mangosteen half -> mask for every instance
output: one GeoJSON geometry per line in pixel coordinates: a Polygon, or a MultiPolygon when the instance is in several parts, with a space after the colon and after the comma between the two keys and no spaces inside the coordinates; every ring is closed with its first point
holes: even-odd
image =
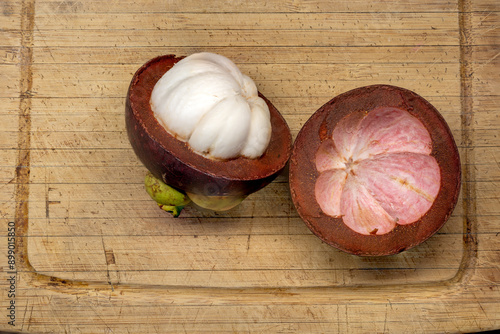
{"type": "MultiPolygon", "coordinates": [[[[291,153],[292,139],[287,123],[270,101],[258,93],[269,109],[271,127],[268,146],[258,158],[248,158],[243,155],[227,158],[214,158],[193,150],[188,141],[179,139],[177,135],[167,130],[152,110],[151,96],[157,82],[184,57],[177,57],[173,55],[164,55],[151,60],[138,69],[131,80],[126,100],[126,126],[130,142],[137,156],[154,177],[177,190],[184,192],[198,205],[212,210],[226,210],[236,205],[248,195],[262,188],[274,180],[287,164],[291,153]]],[[[225,118],[219,118],[217,122],[225,122],[225,118]]],[[[203,144],[204,137],[197,140],[203,144]]],[[[211,86],[218,82],[210,82],[211,86]]],[[[189,106],[189,100],[185,104],[189,106]]],[[[175,127],[175,123],[169,125],[175,127]]]]}
{"type": "Polygon", "coordinates": [[[461,168],[458,150],[450,130],[444,119],[432,105],[416,93],[402,88],[386,85],[373,85],[352,90],[333,98],[313,114],[300,131],[293,146],[289,172],[291,196],[298,213],[313,233],[326,243],[348,253],[363,256],[378,256],[395,254],[420,244],[439,230],[450,216],[457,202],[461,183],[461,168]]]}

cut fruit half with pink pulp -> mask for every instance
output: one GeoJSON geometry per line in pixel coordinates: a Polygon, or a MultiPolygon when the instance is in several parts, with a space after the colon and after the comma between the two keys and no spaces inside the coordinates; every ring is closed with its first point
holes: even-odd
{"type": "Polygon", "coordinates": [[[336,96],[316,111],[303,126],[295,139],[289,166],[289,181],[291,197],[297,212],[311,231],[325,243],[349,253],[362,256],[379,256],[396,254],[411,248],[427,240],[442,227],[451,215],[457,203],[461,185],[461,170],[459,153],[451,132],[444,118],[429,102],[414,92],[398,87],[386,85],[373,85],[358,88],[336,96]]]}
{"type": "Polygon", "coordinates": [[[341,120],[333,130],[333,136],[322,142],[316,154],[316,167],[320,174],[315,185],[315,198],[324,213],[333,217],[340,217],[347,226],[358,233],[365,234],[385,234],[393,230],[398,225],[410,224],[421,218],[430,209],[440,189],[441,172],[435,158],[431,156],[432,144],[429,133],[421,122],[404,110],[392,107],[379,107],[367,113],[363,111],[354,112],[341,120]]]}

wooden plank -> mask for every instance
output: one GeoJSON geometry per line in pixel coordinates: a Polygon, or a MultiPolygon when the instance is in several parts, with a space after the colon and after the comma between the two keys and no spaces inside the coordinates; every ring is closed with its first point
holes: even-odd
{"type": "MultiPolygon", "coordinates": [[[[378,270],[400,268],[458,268],[461,257],[462,245],[460,236],[439,234],[435,236],[428,244],[403,253],[394,258],[382,258],[365,261],[342,254],[337,250],[320,242],[314,235],[252,235],[249,241],[248,235],[210,236],[131,236],[124,238],[119,237],[89,236],[84,238],[66,237],[30,237],[29,241],[32,251],[30,258],[36,269],[43,271],[106,271],[106,263],[105,250],[112,250],[116,264],[120,269],[141,271],[154,270],[204,270],[208,276],[211,271],[224,270],[265,270],[269,269],[284,270],[348,269],[356,268],[366,270],[374,269],[378,270]],[[446,249],[436,251],[435,244],[447,245],[446,249]],[[274,252],[268,252],[269,247],[274,252]]],[[[487,241],[486,235],[481,235],[478,239],[487,241]]],[[[498,258],[498,253],[493,255],[498,258]]]]}
{"type": "MultiPolygon", "coordinates": [[[[329,81],[331,77],[326,77],[322,80],[286,80],[286,85],[284,85],[282,80],[267,81],[257,82],[257,87],[264,95],[270,99],[289,97],[298,97],[297,91],[302,91],[304,95],[316,97],[322,97],[326,102],[335,96],[352,89],[373,84],[373,80],[369,78],[356,80],[340,79],[336,81],[329,81]]],[[[61,82],[52,82],[48,80],[42,85],[40,79],[33,84],[39,97],[61,97],[65,96],[74,97],[80,96],[81,97],[93,98],[124,97],[129,86],[129,82],[121,81],[111,81],[97,82],[92,80],[86,81],[80,81],[64,80],[61,82]],[[66,83],[70,86],[64,86],[65,93],[58,89],[61,83],[66,83]]],[[[376,81],[382,84],[401,86],[419,93],[428,97],[442,96],[444,94],[457,94],[459,87],[455,80],[445,81],[441,84],[439,81],[433,82],[429,82],[409,79],[402,75],[397,77],[389,76],[385,79],[376,81]]]]}
{"type": "Polygon", "coordinates": [[[323,47],[340,46],[358,46],[373,47],[378,45],[389,46],[410,46],[417,47],[423,45],[440,45],[449,46],[458,45],[459,41],[452,29],[433,30],[423,29],[396,31],[398,30],[387,31],[373,27],[372,29],[356,31],[347,31],[333,30],[319,37],[317,31],[299,30],[291,30],[275,31],[271,34],[265,30],[229,30],[171,31],[167,34],[163,31],[157,30],[117,30],[112,34],[98,30],[74,31],[70,30],[54,31],[49,34],[37,30],[34,34],[35,41],[39,41],[39,45],[45,47],[56,47],[60,46],[77,47],[108,47],[112,46],[129,47],[146,47],[154,45],[162,45],[166,47],[177,46],[196,46],[200,47],[215,46],[240,47],[256,47],[261,46],[263,41],[267,44],[284,47],[293,46],[323,47]]]}
{"type": "Polygon", "coordinates": [[[428,13],[388,12],[370,13],[363,12],[345,13],[317,13],[243,13],[239,12],[217,13],[171,13],[153,12],[139,14],[135,13],[94,13],[70,12],[57,15],[53,13],[42,13],[37,16],[37,26],[40,31],[51,30],[97,30],[104,26],[109,30],[181,30],[185,31],[190,30],[206,29],[208,21],[212,30],[226,29],[237,30],[296,30],[303,29],[325,31],[336,29],[345,31],[371,29],[369,28],[406,30],[411,29],[428,29],[437,30],[444,29],[448,30],[456,28],[456,12],[428,13]]]}
{"type": "Polygon", "coordinates": [[[368,12],[378,13],[383,12],[438,12],[457,11],[457,3],[453,1],[442,1],[438,3],[431,1],[406,0],[396,2],[369,4],[363,1],[341,1],[333,3],[327,0],[313,1],[269,1],[261,0],[249,2],[242,0],[228,2],[211,2],[200,6],[199,2],[195,0],[169,2],[168,4],[161,3],[151,0],[144,0],[140,2],[129,0],[109,3],[105,6],[98,0],[94,0],[82,2],[64,2],[57,0],[43,0],[37,2],[37,12],[58,13],[86,12],[93,13],[119,13],[128,12],[143,13],[145,8],[150,12],[187,12],[191,13],[220,12],[240,12],[244,13],[263,12],[269,13],[280,12],[368,12]]]}
{"type": "MultiPolygon", "coordinates": [[[[262,63],[254,64],[243,64],[239,66],[242,72],[248,75],[258,83],[265,81],[280,81],[284,82],[296,81],[299,74],[301,81],[324,81],[328,80],[334,82],[338,80],[353,81],[362,81],[367,79],[377,81],[401,80],[403,78],[411,78],[411,81],[417,81],[427,76],[434,74],[432,78],[445,86],[450,86],[446,81],[456,81],[458,73],[457,64],[439,63],[434,64],[420,63],[413,64],[401,62],[399,67],[392,63],[370,64],[359,64],[352,68],[346,68],[345,64],[266,64],[262,63]]],[[[138,68],[137,64],[123,65],[116,65],[106,64],[102,65],[68,64],[33,65],[33,75],[38,84],[37,95],[44,95],[51,96],[44,89],[67,94],[71,97],[77,95],[71,92],[62,90],[73,82],[76,89],[81,88],[80,83],[89,81],[94,83],[121,82],[128,84],[132,76],[138,68]]],[[[86,95],[86,91],[81,91],[81,95],[86,95]]],[[[449,89],[442,94],[450,93],[449,89]]],[[[122,94],[126,94],[126,87],[122,94]]],[[[458,90],[451,90],[455,94],[458,90]]]]}
{"type": "MultiPolygon", "coordinates": [[[[386,332],[409,332],[415,327],[424,328],[429,319],[419,317],[416,311],[425,305],[410,305],[402,303],[395,303],[389,307],[382,305],[374,306],[373,311],[369,313],[370,318],[378,319],[371,322],[360,316],[361,307],[354,305],[298,305],[294,306],[280,305],[257,306],[247,308],[237,305],[204,307],[196,306],[181,308],[174,306],[157,308],[141,304],[132,308],[124,306],[119,314],[114,313],[110,307],[98,304],[84,308],[69,305],[63,309],[64,314],[75,315],[72,322],[68,316],[62,316],[60,322],[37,302],[30,307],[36,314],[41,313],[41,319],[37,319],[30,328],[55,328],[59,331],[71,332],[77,330],[87,333],[86,329],[93,325],[91,319],[100,318],[108,324],[106,328],[111,328],[118,333],[125,333],[129,330],[137,332],[144,330],[148,332],[161,331],[167,333],[192,332],[219,332],[223,333],[246,332],[307,332],[317,329],[322,332],[336,331],[343,332],[365,332],[369,331],[386,332]],[[133,308],[144,310],[140,314],[136,314],[133,308]],[[153,324],[150,319],[155,319],[153,324]],[[285,321],[279,319],[290,319],[285,321]]],[[[456,330],[470,330],[479,326],[483,329],[489,328],[488,325],[497,321],[497,316],[487,317],[495,309],[491,303],[481,303],[481,305],[466,305],[462,310],[475,316],[466,320],[457,320],[456,330]]],[[[450,303],[436,305],[436,311],[442,318],[453,311],[454,306],[450,303]]],[[[438,332],[446,330],[440,323],[431,326],[438,332]]],[[[71,301],[60,300],[59,303],[70,303],[71,301]]]]}
{"type": "Polygon", "coordinates": [[[74,48],[68,47],[37,47],[34,57],[36,64],[65,64],[69,63],[76,64],[135,64],[137,68],[150,59],[163,54],[176,54],[180,56],[202,51],[212,52],[224,55],[231,58],[237,65],[258,63],[291,64],[366,64],[381,63],[385,64],[414,63],[458,63],[458,46],[424,45],[416,47],[386,46],[381,45],[377,47],[378,52],[373,52],[372,48],[353,46],[347,46],[333,45],[329,47],[304,47],[290,46],[285,48],[276,46],[246,47],[242,46],[229,48],[210,45],[202,48],[194,46],[185,46],[167,47],[154,45],[146,47],[131,47],[109,46],[95,47],[91,46],[74,48]]]}

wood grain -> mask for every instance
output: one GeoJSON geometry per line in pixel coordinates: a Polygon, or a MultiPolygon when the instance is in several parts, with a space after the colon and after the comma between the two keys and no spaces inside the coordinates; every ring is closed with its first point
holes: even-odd
{"type": "Polygon", "coordinates": [[[3,258],[0,268],[0,330],[18,330],[29,333],[328,332],[399,332],[418,333],[469,332],[500,328],[500,160],[499,29],[500,7],[495,0],[424,1],[412,0],[389,2],[306,0],[264,1],[167,1],[138,0],[114,1],[7,0],[0,3],[0,219],[0,252],[3,258]],[[260,89],[282,113],[295,136],[313,112],[337,94],[366,84],[392,84],[413,90],[436,106],[449,124],[461,153],[464,183],[458,205],[447,224],[423,245],[392,257],[362,258],[343,253],[320,242],[302,223],[290,200],[286,173],[231,211],[216,214],[189,207],[175,220],[159,209],[143,190],[142,181],[146,171],[129,146],[124,124],[124,100],[129,81],[136,69],[147,60],[161,54],[187,55],[201,50],[225,54],[254,79],[260,89]],[[9,221],[16,223],[16,267],[12,275],[7,262],[9,221]],[[16,326],[8,325],[6,314],[10,302],[8,277],[16,276],[16,326]]]}

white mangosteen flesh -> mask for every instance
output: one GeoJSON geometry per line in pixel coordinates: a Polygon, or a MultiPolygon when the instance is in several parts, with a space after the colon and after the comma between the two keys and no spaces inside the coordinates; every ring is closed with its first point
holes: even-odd
{"type": "Polygon", "coordinates": [[[252,159],[260,157],[265,151],[268,146],[272,133],[269,108],[263,99],[259,97],[256,85],[248,76],[244,75],[232,61],[222,55],[205,52],[190,55],[177,63],[161,77],[153,89],[150,102],[152,110],[160,124],[171,134],[178,139],[188,143],[193,151],[208,158],[224,160],[236,158],[241,156],[252,159]]]}
{"type": "Polygon", "coordinates": [[[430,134],[421,121],[405,110],[393,107],[379,107],[368,112],[360,111],[351,113],[339,122],[334,129],[332,136],[321,143],[315,158],[316,168],[320,174],[315,184],[315,194],[317,203],[325,214],[336,218],[340,217],[348,227],[358,233],[365,235],[375,234],[380,235],[388,233],[398,225],[406,225],[416,222],[429,210],[437,196],[441,185],[441,171],[436,159],[431,155],[432,145],[430,134]]]}

